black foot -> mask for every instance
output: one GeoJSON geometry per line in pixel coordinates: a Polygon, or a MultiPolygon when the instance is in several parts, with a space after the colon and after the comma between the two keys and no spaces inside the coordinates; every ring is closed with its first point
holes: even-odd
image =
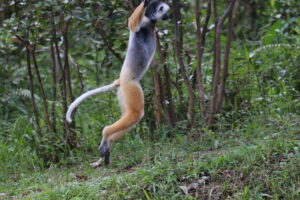
{"type": "Polygon", "coordinates": [[[110,151],[109,151],[105,154],[104,161],[105,166],[108,166],[110,163],[110,151]]]}
{"type": "Polygon", "coordinates": [[[104,140],[101,144],[99,148],[99,153],[101,157],[106,156],[106,155],[110,150],[108,146],[108,144],[106,140],[104,140]]]}
{"type": "Polygon", "coordinates": [[[110,164],[110,148],[108,147],[108,143],[105,139],[104,141],[102,141],[100,146],[99,149],[99,153],[101,157],[104,157],[104,165],[106,166],[110,164]]]}

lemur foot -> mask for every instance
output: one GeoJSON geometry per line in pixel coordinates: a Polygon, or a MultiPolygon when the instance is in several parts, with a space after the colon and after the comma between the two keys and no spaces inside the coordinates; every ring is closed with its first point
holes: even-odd
{"type": "Polygon", "coordinates": [[[100,167],[102,163],[102,159],[104,158],[100,158],[98,161],[91,163],[90,162],[90,166],[94,167],[95,168],[100,167]]]}
{"type": "Polygon", "coordinates": [[[104,161],[105,166],[108,166],[110,163],[110,151],[109,151],[105,154],[104,161]]]}
{"type": "Polygon", "coordinates": [[[100,167],[103,163],[104,161],[104,165],[107,166],[110,164],[110,151],[108,151],[104,156],[104,160],[103,162],[103,157],[99,158],[99,160],[95,162],[91,163],[90,162],[90,166],[94,167],[95,168],[100,167]]]}
{"type": "Polygon", "coordinates": [[[100,156],[102,156],[103,157],[104,155],[104,163],[105,165],[109,165],[110,161],[110,150],[111,150],[108,144],[107,140],[104,140],[101,144],[99,150],[100,156]]]}
{"type": "Polygon", "coordinates": [[[105,167],[106,166],[110,164],[110,149],[107,141],[105,139],[103,142],[102,140],[100,147],[99,146],[99,151],[100,157],[98,161],[91,163],[90,162],[90,166],[95,167],[95,168],[99,167],[104,163],[105,167]],[[103,159],[104,156],[104,161],[103,159]]]}
{"type": "Polygon", "coordinates": [[[110,150],[107,140],[103,140],[100,145],[99,149],[99,153],[101,157],[106,156],[106,154],[110,152],[110,150]]]}

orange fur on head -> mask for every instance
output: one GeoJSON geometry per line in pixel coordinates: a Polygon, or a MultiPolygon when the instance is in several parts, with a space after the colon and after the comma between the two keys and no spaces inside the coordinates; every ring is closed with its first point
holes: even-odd
{"type": "Polygon", "coordinates": [[[144,15],[144,3],[141,3],[135,10],[131,16],[130,16],[128,24],[130,30],[134,32],[136,32],[139,24],[142,19],[144,15]]]}

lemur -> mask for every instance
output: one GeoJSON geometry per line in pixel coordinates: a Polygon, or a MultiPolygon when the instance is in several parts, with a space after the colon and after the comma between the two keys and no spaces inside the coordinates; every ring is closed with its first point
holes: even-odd
{"type": "MultiPolygon", "coordinates": [[[[86,92],[76,99],[70,106],[67,112],[66,117],[67,121],[71,123],[71,115],[73,110],[85,99],[94,94],[110,90],[114,88],[118,87],[118,98],[122,113],[122,117],[117,121],[111,125],[105,127],[102,132],[102,140],[99,149],[100,156],[105,158],[104,162],[107,166],[109,163],[109,159],[112,143],[118,140],[136,124],[140,121],[144,114],[144,94],[139,82],[148,68],[153,58],[156,49],[155,26],[157,21],[169,18],[169,14],[166,12],[170,9],[168,5],[159,0],[144,0],[134,11],[130,17],[128,22],[128,26],[130,30],[130,33],[127,52],[121,71],[119,78],[111,84],[86,92]]],[[[100,160],[90,165],[97,166],[101,164],[101,157],[100,160]]]]}

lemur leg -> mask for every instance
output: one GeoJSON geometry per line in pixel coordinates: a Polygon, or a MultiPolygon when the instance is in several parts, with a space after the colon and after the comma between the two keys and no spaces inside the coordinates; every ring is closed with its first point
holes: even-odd
{"type": "MultiPolygon", "coordinates": [[[[121,110],[122,115],[121,118],[126,114],[126,106],[124,94],[123,94],[121,89],[119,87],[118,92],[118,99],[121,110]]],[[[122,134],[123,131],[124,133],[128,132],[130,128],[126,129],[125,129],[114,134],[115,136],[115,134],[118,135],[122,134]]],[[[112,137],[109,137],[110,142],[111,141],[116,141],[118,139],[113,138],[112,140],[110,138],[112,137]]]]}
{"type": "MultiPolygon", "coordinates": [[[[122,93],[120,88],[118,88],[118,93],[117,91],[118,96],[118,99],[122,114],[123,117],[126,113],[125,99],[123,94],[122,93]]],[[[130,128],[126,129],[125,129],[119,132],[115,133],[115,135],[120,135],[124,134],[129,131],[130,128]]],[[[105,156],[105,162],[107,161],[106,165],[107,164],[109,164],[109,153],[106,153],[105,156]]],[[[115,141],[118,139],[116,138],[111,138],[111,140],[109,136],[108,140],[111,141],[115,141]]],[[[108,148],[110,148],[109,145],[108,146],[107,144],[108,148]]]]}
{"type": "Polygon", "coordinates": [[[118,91],[117,93],[119,105],[121,110],[122,116],[126,113],[125,101],[124,96],[122,93],[121,89],[119,88],[118,87],[118,91]]]}
{"type": "Polygon", "coordinates": [[[120,85],[120,91],[122,100],[121,105],[125,107],[123,109],[124,113],[120,120],[111,125],[104,128],[102,134],[103,135],[102,140],[100,147],[100,154],[103,156],[110,150],[112,141],[113,143],[120,138],[134,125],[140,121],[143,116],[144,112],[144,97],[143,92],[140,85],[135,81],[132,80],[128,82],[120,85]]]}

